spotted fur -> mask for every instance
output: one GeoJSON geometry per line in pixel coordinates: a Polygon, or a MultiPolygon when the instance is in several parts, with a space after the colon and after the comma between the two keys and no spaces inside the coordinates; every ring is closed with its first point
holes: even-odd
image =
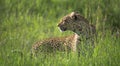
{"type": "Polygon", "coordinates": [[[90,24],[89,24],[88,20],[79,14],[75,12],[73,12],[65,16],[61,19],[59,25],[58,23],[58,27],[59,27],[61,31],[65,31],[69,30],[74,32],[75,34],[70,36],[55,38],[51,38],[36,42],[32,47],[32,50],[33,54],[40,53],[38,52],[42,53],[40,52],[52,53],[58,51],[68,51],[73,50],[71,51],[76,51],[77,47],[75,46],[77,46],[82,42],[80,41],[84,41],[85,44],[88,44],[88,42],[93,42],[94,40],[93,38],[96,32],[95,26],[94,26],[90,24]]]}
{"type": "Polygon", "coordinates": [[[60,31],[68,31],[66,30],[72,31],[80,38],[76,40],[78,41],[76,42],[81,42],[76,44],[78,51],[81,51],[79,49],[81,48],[79,48],[81,43],[83,43],[87,46],[89,46],[91,43],[94,48],[94,42],[96,38],[95,35],[96,37],[96,30],[94,25],[90,24],[89,23],[87,19],[82,16],[78,13],[77,12],[73,12],[69,14],[62,18],[59,24],[58,23],[58,27],[62,30],[60,31]]]}
{"type": "Polygon", "coordinates": [[[74,34],[73,35],[62,37],[50,38],[40,41],[36,42],[32,47],[32,53],[35,57],[37,54],[43,53],[47,54],[48,53],[56,53],[56,51],[66,52],[65,51],[67,52],[72,51],[76,51],[76,46],[77,40],[75,39],[79,38],[74,34]]]}

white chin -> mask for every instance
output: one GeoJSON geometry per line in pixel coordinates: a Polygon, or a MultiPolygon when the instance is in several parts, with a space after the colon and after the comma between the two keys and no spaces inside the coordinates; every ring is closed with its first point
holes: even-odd
{"type": "Polygon", "coordinates": [[[64,32],[64,31],[60,29],[60,27],[57,28],[61,31],[59,32],[64,32]]]}

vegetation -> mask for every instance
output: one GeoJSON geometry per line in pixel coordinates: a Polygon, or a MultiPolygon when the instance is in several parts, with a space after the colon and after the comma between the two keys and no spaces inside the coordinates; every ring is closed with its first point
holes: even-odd
{"type": "Polygon", "coordinates": [[[119,9],[120,4],[120,0],[70,0],[23,0],[0,0],[0,66],[120,66],[120,38],[115,36],[118,35],[120,27],[120,7],[119,9]],[[30,53],[32,44],[38,40],[50,37],[59,37],[72,34],[70,31],[63,33],[60,32],[57,27],[57,23],[59,22],[60,18],[69,13],[73,11],[77,11],[87,18],[92,24],[96,25],[97,30],[98,34],[98,41],[94,50],[94,52],[90,57],[87,53],[91,52],[89,50],[85,52],[87,54],[85,55],[80,54],[80,57],[77,56],[77,53],[72,53],[68,54],[64,53],[56,53],[56,55],[52,56],[47,56],[41,55],[37,57],[39,58],[31,58],[30,53]]]}

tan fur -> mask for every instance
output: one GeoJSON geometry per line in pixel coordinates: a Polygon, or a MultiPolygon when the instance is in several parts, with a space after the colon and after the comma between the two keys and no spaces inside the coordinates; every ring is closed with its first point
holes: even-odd
{"type": "MultiPolygon", "coordinates": [[[[59,51],[68,51],[73,50],[71,51],[76,51],[77,48],[76,47],[77,43],[78,45],[82,39],[85,38],[85,40],[88,39],[91,41],[91,37],[92,39],[95,33],[96,33],[95,26],[89,24],[88,20],[84,18],[84,17],[79,14],[75,12],[73,12],[65,16],[61,19],[59,25],[58,23],[58,27],[62,30],[60,31],[65,31],[69,30],[75,32],[75,34],[70,36],[55,38],[46,39],[41,41],[36,42],[32,47],[32,49],[33,53],[44,52],[55,52],[56,50],[59,51]]],[[[87,42],[86,40],[85,42],[87,42]]]]}
{"type": "MultiPolygon", "coordinates": [[[[86,46],[89,46],[89,44],[92,44],[94,48],[94,42],[96,34],[96,30],[94,25],[89,24],[88,20],[76,12],[73,12],[69,14],[62,18],[59,24],[58,23],[58,27],[62,30],[60,31],[68,31],[66,30],[73,31],[78,37],[79,35],[79,39],[77,39],[77,42],[79,43],[76,43],[77,47],[79,47],[79,45],[82,41],[85,45],[86,43],[86,46]]],[[[78,49],[80,48],[76,48],[78,49]]],[[[77,50],[79,51],[81,50],[77,50]]]]}
{"type": "Polygon", "coordinates": [[[70,51],[76,51],[76,50],[77,36],[75,35],[69,35],[71,36],[62,37],[50,38],[40,41],[36,42],[32,47],[32,52],[34,55],[38,53],[55,53],[57,51],[65,52],[65,51],[69,52],[70,51]]]}

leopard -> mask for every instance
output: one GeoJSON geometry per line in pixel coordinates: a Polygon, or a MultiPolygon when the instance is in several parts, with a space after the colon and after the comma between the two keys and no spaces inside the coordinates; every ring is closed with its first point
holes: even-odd
{"type": "Polygon", "coordinates": [[[88,42],[92,42],[93,45],[94,40],[93,38],[96,33],[96,30],[94,25],[90,24],[89,23],[89,22],[86,18],[82,16],[77,12],[70,12],[72,13],[68,14],[62,18],[61,19],[57,26],[58,26],[58,27],[62,32],[70,30],[68,31],[71,31],[75,33],[69,36],[62,37],[50,38],[39,41],[37,41],[37,42],[33,44],[32,49],[32,54],[35,55],[39,53],[44,53],[42,52],[47,53],[56,53],[56,51],[62,51],[60,52],[71,51],[76,52],[76,50],[80,52],[81,49],[79,48],[79,44],[80,46],[83,40],[83,43],[88,44],[88,42]]]}
{"type": "MultiPolygon", "coordinates": [[[[92,24],[90,24],[88,20],[77,12],[71,12],[71,13],[63,17],[58,24],[59,29],[64,32],[65,31],[69,31],[67,30],[74,32],[77,37],[78,35],[76,46],[78,53],[81,53],[81,46],[85,45],[84,46],[84,49],[89,50],[93,49],[94,51],[93,47],[94,48],[96,43],[94,42],[97,40],[97,36],[96,27],[92,24]]],[[[84,51],[83,52],[84,54],[84,51]]]]}

